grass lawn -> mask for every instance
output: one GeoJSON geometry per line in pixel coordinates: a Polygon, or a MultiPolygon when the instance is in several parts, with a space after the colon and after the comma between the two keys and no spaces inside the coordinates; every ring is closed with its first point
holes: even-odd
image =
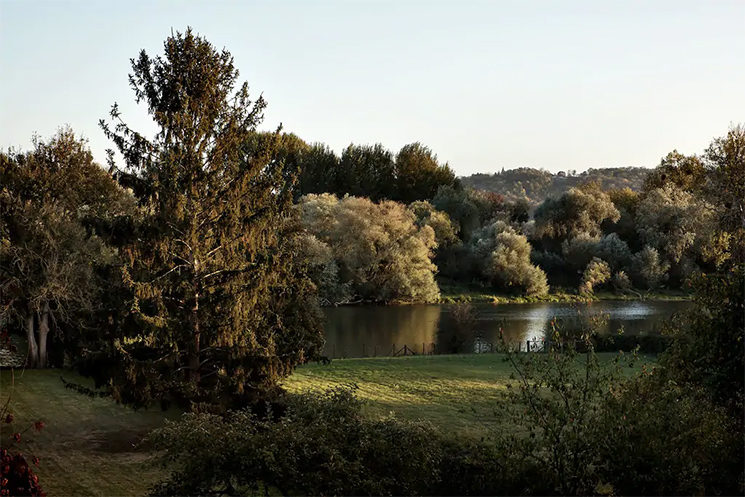
{"type": "MultiPolygon", "coordinates": [[[[16,419],[12,426],[21,430],[36,420],[43,420],[47,426],[39,434],[31,430],[23,434],[22,452],[40,457],[41,463],[38,472],[43,487],[50,495],[144,495],[149,487],[162,476],[161,469],[150,463],[147,448],[134,446],[152,429],[161,425],[166,417],[178,417],[175,411],[164,413],[157,409],[135,411],[118,405],[107,399],[93,399],[65,388],[59,379],[61,374],[68,380],[85,384],[85,380],[70,372],[61,370],[38,370],[16,371],[14,388],[10,371],[0,371],[0,400],[12,393],[11,406],[16,419]]],[[[488,436],[491,431],[502,426],[495,408],[503,392],[511,371],[502,354],[484,354],[335,360],[330,365],[310,364],[299,368],[284,384],[292,392],[322,389],[338,385],[357,384],[359,396],[367,401],[365,409],[370,416],[381,416],[393,413],[399,418],[428,420],[441,429],[456,436],[488,436]]],[[[0,424],[0,436],[6,441],[12,433],[8,425],[0,424]]],[[[609,362],[615,354],[598,354],[609,362]]],[[[639,362],[652,362],[651,357],[639,362]]]]}
{"type": "MultiPolygon", "coordinates": [[[[177,416],[174,412],[164,414],[160,410],[136,411],[120,406],[108,399],[93,399],[64,387],[60,379],[61,374],[68,381],[86,382],[72,372],[58,370],[15,370],[15,389],[12,382],[10,370],[2,370],[0,374],[0,398],[3,404],[10,393],[15,430],[22,430],[36,420],[43,420],[47,426],[40,432],[30,430],[24,433],[20,446],[23,453],[38,456],[41,461],[37,473],[43,488],[49,496],[92,495],[112,496],[129,495],[145,495],[149,486],[154,483],[160,474],[160,469],[147,464],[148,451],[134,446],[150,430],[161,425],[166,415],[177,416]]],[[[0,436],[6,441],[12,434],[8,424],[0,424],[0,436]]]]}
{"type": "MultiPolygon", "coordinates": [[[[392,413],[397,417],[405,419],[425,419],[445,431],[458,435],[478,437],[488,435],[493,430],[504,427],[494,409],[504,392],[512,370],[502,354],[481,354],[347,359],[335,360],[329,365],[311,364],[300,367],[285,383],[285,387],[292,392],[323,389],[334,386],[355,384],[358,388],[357,395],[367,401],[366,410],[370,415],[381,416],[392,413]]],[[[632,374],[640,368],[642,363],[649,363],[654,360],[650,357],[645,357],[626,373],[632,374]]],[[[613,353],[600,353],[602,360],[609,363],[617,355],[613,353]]]]}

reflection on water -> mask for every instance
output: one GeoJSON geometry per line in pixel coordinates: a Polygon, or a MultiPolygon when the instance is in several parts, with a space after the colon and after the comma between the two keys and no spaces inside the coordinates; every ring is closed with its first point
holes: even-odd
{"type": "Polygon", "coordinates": [[[500,326],[507,340],[516,344],[543,337],[550,321],[555,318],[565,328],[593,325],[603,333],[616,333],[620,330],[627,334],[648,334],[659,333],[661,326],[674,313],[686,308],[689,302],[607,301],[588,304],[541,303],[537,304],[473,304],[479,319],[469,335],[454,332],[457,327],[450,314],[450,305],[370,306],[350,306],[325,309],[326,321],[325,331],[326,339],[324,354],[330,357],[359,357],[392,355],[404,347],[417,353],[474,351],[474,343],[486,344],[497,343],[500,326]]]}

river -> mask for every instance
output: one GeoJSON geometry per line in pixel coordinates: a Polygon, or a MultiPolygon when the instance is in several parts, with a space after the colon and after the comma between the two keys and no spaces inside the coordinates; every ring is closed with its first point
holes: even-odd
{"type": "Polygon", "coordinates": [[[674,314],[686,308],[691,303],[684,301],[602,301],[587,304],[549,303],[523,304],[472,304],[477,320],[469,332],[456,333],[457,326],[451,314],[452,306],[447,304],[427,305],[382,306],[369,305],[326,308],[325,343],[324,354],[330,358],[382,356],[393,355],[405,346],[416,353],[434,353],[472,352],[481,343],[497,343],[500,327],[508,341],[519,343],[543,337],[549,323],[554,317],[564,327],[592,321],[601,333],[650,334],[659,333],[662,324],[674,314]]]}

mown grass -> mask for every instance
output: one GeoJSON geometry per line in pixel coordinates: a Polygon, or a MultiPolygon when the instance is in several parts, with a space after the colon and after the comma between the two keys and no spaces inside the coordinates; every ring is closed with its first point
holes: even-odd
{"type": "MultiPolygon", "coordinates": [[[[510,429],[498,412],[497,407],[503,398],[512,369],[503,354],[482,354],[348,359],[335,360],[329,365],[311,364],[300,367],[284,384],[290,392],[312,391],[347,385],[356,385],[358,396],[366,401],[365,409],[370,416],[381,416],[392,414],[403,419],[421,419],[429,421],[445,432],[458,436],[482,437],[498,429],[510,429]]],[[[655,360],[651,357],[640,357],[633,369],[626,368],[625,373],[634,374],[643,365],[655,360]]],[[[601,360],[609,365],[616,353],[600,353],[601,360]]]]}
{"type": "Polygon", "coordinates": [[[2,370],[0,374],[0,399],[4,403],[10,394],[10,407],[15,419],[12,425],[0,424],[0,435],[5,443],[12,434],[11,430],[22,430],[35,421],[41,420],[47,425],[40,433],[30,430],[24,433],[19,449],[25,454],[40,457],[40,464],[37,470],[43,489],[51,496],[92,495],[110,496],[131,495],[145,495],[148,489],[162,474],[161,470],[150,463],[148,449],[136,446],[150,430],[162,425],[164,418],[178,416],[176,412],[163,413],[159,410],[145,410],[135,411],[119,405],[109,399],[91,398],[64,387],[60,375],[68,380],[87,384],[85,380],[70,372],[58,370],[35,370],[17,371],[2,370]]]}
{"type": "MultiPolygon", "coordinates": [[[[16,418],[13,425],[0,425],[0,436],[6,441],[16,429],[22,429],[39,419],[47,425],[41,432],[27,431],[21,445],[23,453],[39,456],[41,462],[38,472],[42,485],[49,495],[145,495],[149,487],[164,475],[161,468],[152,464],[147,446],[137,445],[149,431],[163,424],[164,419],[178,417],[176,410],[164,413],[157,409],[135,411],[119,405],[108,399],[91,398],[64,387],[60,379],[86,384],[85,380],[71,372],[59,370],[38,370],[16,371],[13,383],[10,370],[0,371],[0,399],[5,400],[10,393],[12,411],[16,418]]],[[[427,420],[445,433],[455,436],[484,437],[496,430],[511,428],[499,416],[497,405],[502,399],[512,370],[502,354],[483,354],[376,358],[334,360],[330,365],[310,364],[301,367],[284,383],[289,392],[316,391],[343,385],[356,385],[359,397],[365,400],[365,412],[371,416],[394,415],[402,419],[427,420]]],[[[641,364],[654,361],[647,356],[625,373],[633,375],[641,364]]],[[[604,353],[598,356],[609,363],[616,354],[604,353]]]]}

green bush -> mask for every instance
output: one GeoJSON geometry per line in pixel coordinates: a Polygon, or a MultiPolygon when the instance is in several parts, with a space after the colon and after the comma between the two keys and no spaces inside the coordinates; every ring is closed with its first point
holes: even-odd
{"type": "Polygon", "coordinates": [[[496,457],[492,449],[483,444],[444,439],[427,423],[402,421],[391,418],[374,421],[361,415],[361,401],[355,398],[351,388],[338,388],[319,395],[310,393],[287,398],[287,404],[261,418],[247,410],[230,413],[227,417],[204,414],[186,414],[181,421],[169,424],[150,435],[156,449],[163,451],[163,462],[173,471],[170,477],[152,490],[156,495],[191,495],[212,493],[227,495],[250,495],[262,490],[285,495],[430,495],[444,492],[448,494],[482,493],[483,489],[495,490],[488,482],[493,479],[496,457]]]}

